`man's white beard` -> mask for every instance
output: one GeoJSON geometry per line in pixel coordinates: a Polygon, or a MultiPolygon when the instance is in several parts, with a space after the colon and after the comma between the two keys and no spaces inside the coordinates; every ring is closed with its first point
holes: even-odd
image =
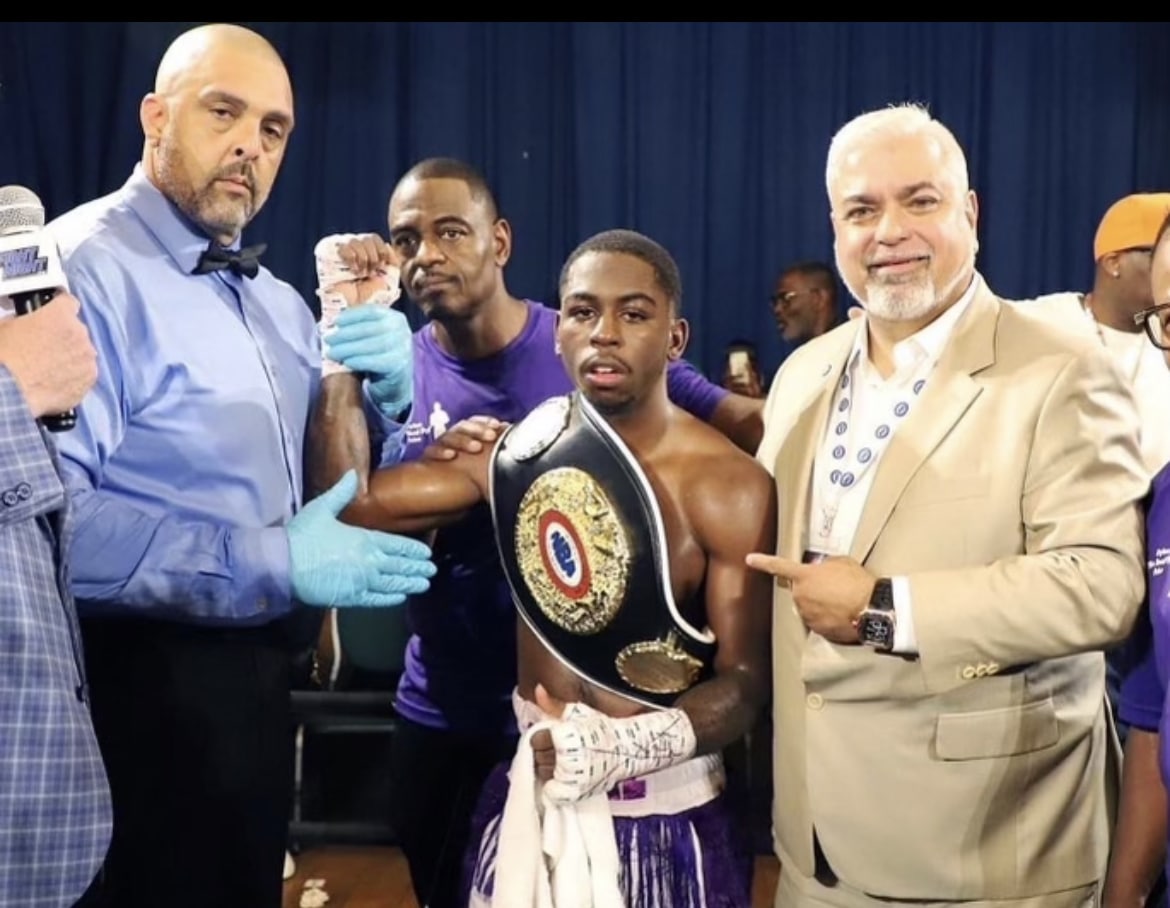
{"type": "MultiPolygon", "coordinates": [[[[864,286],[866,298],[862,298],[856,288],[847,284],[849,290],[870,316],[894,322],[919,320],[930,315],[940,306],[943,299],[950,297],[969,269],[973,270],[976,252],[978,247],[976,242],[967,255],[967,268],[960,268],[943,289],[938,289],[929,270],[910,281],[889,283],[873,279],[867,279],[864,286]]],[[[843,272],[838,261],[838,274],[843,272]]]]}
{"type": "Polygon", "coordinates": [[[896,322],[917,320],[929,315],[936,306],[939,298],[932,276],[927,272],[912,281],[901,283],[888,283],[878,280],[866,281],[867,300],[864,308],[873,317],[896,322]]]}

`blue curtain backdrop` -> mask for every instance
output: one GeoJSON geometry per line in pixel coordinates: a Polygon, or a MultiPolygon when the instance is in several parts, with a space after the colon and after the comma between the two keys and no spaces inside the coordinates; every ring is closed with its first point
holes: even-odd
{"type": "MultiPolygon", "coordinates": [[[[980,268],[1000,295],[1020,297],[1090,285],[1092,232],[1107,205],[1128,192],[1170,189],[1170,24],[1148,23],[318,23],[245,23],[270,38],[287,60],[296,93],[297,128],[272,197],[245,237],[269,243],[268,265],[311,297],[315,282],[310,251],[319,236],[336,231],[385,230],[386,202],[397,176],[421,157],[443,154],[464,158],[484,170],[513,226],[516,249],[507,276],[512,292],[554,302],[556,278],[565,253],[591,232],[621,225],[643,230],[666,245],[679,260],[694,334],[689,357],[712,374],[718,370],[724,343],[739,335],[755,339],[769,371],[785,354],[766,303],[778,269],[792,260],[833,257],[822,166],[835,128],[860,111],[904,100],[925,101],[964,143],[980,202],[980,268]]],[[[50,216],[119,186],[141,153],[138,103],[169,40],[193,23],[8,23],[0,36],[0,183],[26,184],[42,197],[50,216]]]]}

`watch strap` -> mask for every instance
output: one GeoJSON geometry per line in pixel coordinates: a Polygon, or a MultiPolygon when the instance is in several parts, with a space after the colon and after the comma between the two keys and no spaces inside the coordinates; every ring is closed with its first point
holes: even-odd
{"type": "Polygon", "coordinates": [[[874,588],[867,608],[887,612],[894,610],[894,601],[892,579],[887,577],[882,577],[875,580],[874,588]]]}

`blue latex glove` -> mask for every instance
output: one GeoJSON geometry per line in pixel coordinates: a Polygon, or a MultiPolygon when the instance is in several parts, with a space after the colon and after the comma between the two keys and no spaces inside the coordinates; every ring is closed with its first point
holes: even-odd
{"type": "Polygon", "coordinates": [[[412,333],[405,315],[393,307],[369,305],[347,308],[337,316],[335,329],[325,337],[326,356],[354,372],[367,374],[370,397],[385,417],[395,419],[411,405],[413,387],[412,333]]]}
{"type": "Polygon", "coordinates": [[[407,596],[425,592],[435,571],[429,547],[408,537],[350,526],[337,520],[337,516],[354,497],[358,486],[357,473],[350,469],[332,488],[305,506],[287,525],[290,554],[292,596],[304,604],[325,607],[366,606],[394,606],[402,604],[407,596]]]}

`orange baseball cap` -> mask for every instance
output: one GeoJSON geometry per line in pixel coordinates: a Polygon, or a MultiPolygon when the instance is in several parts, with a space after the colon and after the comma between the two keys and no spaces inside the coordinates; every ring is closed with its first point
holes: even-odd
{"type": "Polygon", "coordinates": [[[1170,211],[1170,193],[1146,193],[1126,196],[1112,205],[1102,219],[1096,233],[1094,243],[1094,259],[1099,262],[1104,255],[1128,249],[1152,247],[1157,237],[1158,232],[1170,211]]]}

